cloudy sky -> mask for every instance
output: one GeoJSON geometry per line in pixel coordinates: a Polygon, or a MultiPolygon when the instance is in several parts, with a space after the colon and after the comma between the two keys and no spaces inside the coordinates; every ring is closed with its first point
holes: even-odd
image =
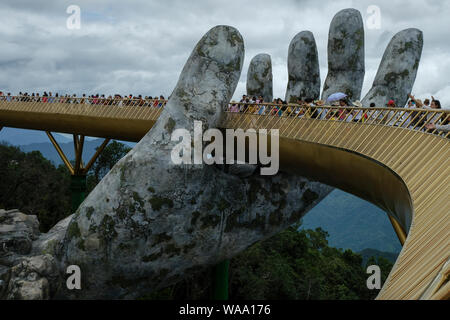
{"type": "Polygon", "coordinates": [[[322,85],[327,74],[327,46],[329,25],[335,13],[342,9],[352,7],[360,10],[368,27],[374,16],[370,6],[376,5],[380,10],[380,29],[366,28],[366,76],[363,95],[369,90],[386,46],[394,34],[406,28],[414,27],[423,30],[425,43],[422,59],[414,89],[416,96],[423,98],[432,95],[440,99],[446,108],[450,108],[450,1],[444,0],[322,0],[283,0],[275,1],[259,0],[255,1],[233,0],[137,0],[133,1],[91,0],[38,0],[1,0],[0,7],[2,18],[0,22],[0,90],[16,94],[20,91],[35,92],[49,91],[62,93],[115,94],[169,95],[174,87],[184,64],[198,40],[213,26],[223,24],[234,26],[242,33],[245,42],[246,56],[241,78],[234,97],[245,93],[245,82],[248,65],[252,57],[259,53],[268,53],[272,57],[274,80],[274,95],[284,97],[287,84],[287,54],[290,41],[299,31],[308,30],[314,32],[320,56],[322,85]],[[67,19],[72,15],[66,12],[69,5],[77,5],[81,10],[81,29],[67,29],[67,19]]]}

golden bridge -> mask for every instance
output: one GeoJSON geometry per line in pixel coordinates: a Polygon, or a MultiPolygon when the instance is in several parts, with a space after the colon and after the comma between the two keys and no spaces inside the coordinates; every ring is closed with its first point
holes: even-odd
{"type": "MultiPolygon", "coordinates": [[[[377,299],[450,299],[450,248],[449,243],[450,153],[449,134],[425,128],[427,123],[444,124],[450,120],[450,112],[442,110],[371,108],[348,108],[325,106],[314,107],[293,105],[283,106],[269,104],[259,105],[238,105],[240,112],[229,112],[234,109],[229,105],[220,124],[220,128],[241,129],[280,129],[280,167],[284,171],[303,176],[349,192],[378,206],[386,212],[403,246],[402,251],[384,286],[377,299]]],[[[143,100],[132,101],[73,98],[46,103],[33,101],[29,98],[14,98],[0,100],[0,127],[12,127],[45,131],[73,176],[85,174],[110,139],[114,139],[137,142],[149,131],[158,118],[163,108],[154,103],[143,100]],[[73,133],[76,158],[74,166],[63,153],[51,132],[73,133]],[[84,136],[102,137],[105,141],[91,160],[84,166],[82,159],[84,136]]]]}

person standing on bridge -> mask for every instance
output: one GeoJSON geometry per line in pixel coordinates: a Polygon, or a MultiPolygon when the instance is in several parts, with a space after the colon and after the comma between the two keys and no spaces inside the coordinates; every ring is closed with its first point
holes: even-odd
{"type": "MultiPolygon", "coordinates": [[[[441,104],[439,100],[433,100],[429,108],[425,107],[426,109],[431,110],[437,112],[442,109],[441,104]]],[[[433,115],[433,113],[431,113],[427,116],[427,121],[430,123],[438,124],[437,123],[441,117],[441,115],[439,114],[433,115]]]]}
{"type": "Polygon", "coordinates": [[[160,95],[160,101],[158,105],[159,108],[163,107],[165,103],[165,97],[162,95],[160,95]]]}
{"type": "MultiPolygon", "coordinates": [[[[355,111],[354,112],[354,117],[353,121],[358,123],[360,122],[364,123],[368,118],[368,117],[367,113],[363,110],[357,110],[355,111]]],[[[363,107],[362,103],[358,100],[354,102],[353,101],[353,106],[357,108],[363,108],[363,107]]]]}

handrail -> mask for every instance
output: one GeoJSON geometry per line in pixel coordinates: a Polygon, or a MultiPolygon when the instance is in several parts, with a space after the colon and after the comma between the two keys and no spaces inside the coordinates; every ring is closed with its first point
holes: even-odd
{"type": "MultiPolygon", "coordinates": [[[[154,106],[156,101],[159,105],[165,106],[169,100],[156,98],[151,99],[139,98],[103,98],[81,97],[73,97],[37,96],[8,96],[2,95],[0,97],[0,101],[13,102],[53,103],[77,104],[100,105],[125,106],[154,106]]],[[[303,108],[308,107],[315,109],[329,108],[340,109],[360,110],[391,111],[403,111],[407,110],[413,112],[436,112],[450,114],[450,109],[436,109],[414,108],[400,108],[378,107],[369,108],[350,106],[337,106],[322,104],[324,105],[312,105],[304,104],[302,105],[293,103],[281,104],[265,102],[261,103],[249,102],[232,102],[227,105],[230,107],[234,105],[243,106],[254,106],[267,107],[267,106],[288,108],[286,107],[299,107],[303,108]]]]}
{"type": "MultiPolygon", "coordinates": [[[[443,133],[436,129],[430,131],[424,127],[428,124],[441,125],[450,123],[450,110],[443,109],[407,108],[397,108],[379,107],[369,108],[349,106],[315,105],[285,104],[242,102],[231,101],[225,108],[224,112],[236,112],[246,114],[252,114],[260,116],[273,116],[351,122],[371,124],[385,125],[413,130],[419,130],[449,138],[450,133],[443,133]]],[[[53,104],[64,105],[92,105],[118,107],[148,107],[162,110],[169,100],[158,99],[126,98],[59,97],[13,96],[0,96],[0,105],[4,103],[30,103],[29,107],[45,104],[46,108],[40,111],[48,112],[53,104]]],[[[116,115],[120,114],[121,118],[131,116],[132,111],[125,113],[117,111],[116,115]]],[[[159,113],[148,115],[156,120],[159,113]]],[[[63,110],[70,114],[76,110],[63,110]]],[[[112,116],[110,111],[107,116],[112,116]]]]}

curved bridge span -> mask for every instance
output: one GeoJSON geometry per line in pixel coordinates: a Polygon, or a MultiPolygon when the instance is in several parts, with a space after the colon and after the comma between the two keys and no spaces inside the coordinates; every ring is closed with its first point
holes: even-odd
{"type": "MultiPolygon", "coordinates": [[[[261,112],[261,106],[250,109],[248,105],[239,112],[225,112],[219,127],[235,129],[279,129],[280,139],[280,166],[283,170],[325,183],[351,193],[376,205],[386,211],[403,246],[402,252],[377,299],[450,299],[450,284],[448,280],[450,273],[449,237],[450,225],[449,213],[450,187],[450,151],[449,134],[424,129],[427,123],[447,123],[450,118],[450,113],[442,110],[371,108],[350,108],[343,110],[338,107],[320,107],[288,106],[281,115],[279,106],[266,104],[261,112]]],[[[83,99],[73,99],[72,103],[48,103],[14,100],[0,102],[0,127],[13,127],[46,131],[63,159],[64,155],[51,135],[50,131],[74,134],[78,163],[80,159],[84,135],[137,142],[150,130],[160,115],[162,108],[133,103],[121,106],[109,103],[89,104],[83,99]]],[[[65,161],[72,173],[78,170],[65,161]]],[[[81,169],[88,170],[89,165],[81,169]]]]}

